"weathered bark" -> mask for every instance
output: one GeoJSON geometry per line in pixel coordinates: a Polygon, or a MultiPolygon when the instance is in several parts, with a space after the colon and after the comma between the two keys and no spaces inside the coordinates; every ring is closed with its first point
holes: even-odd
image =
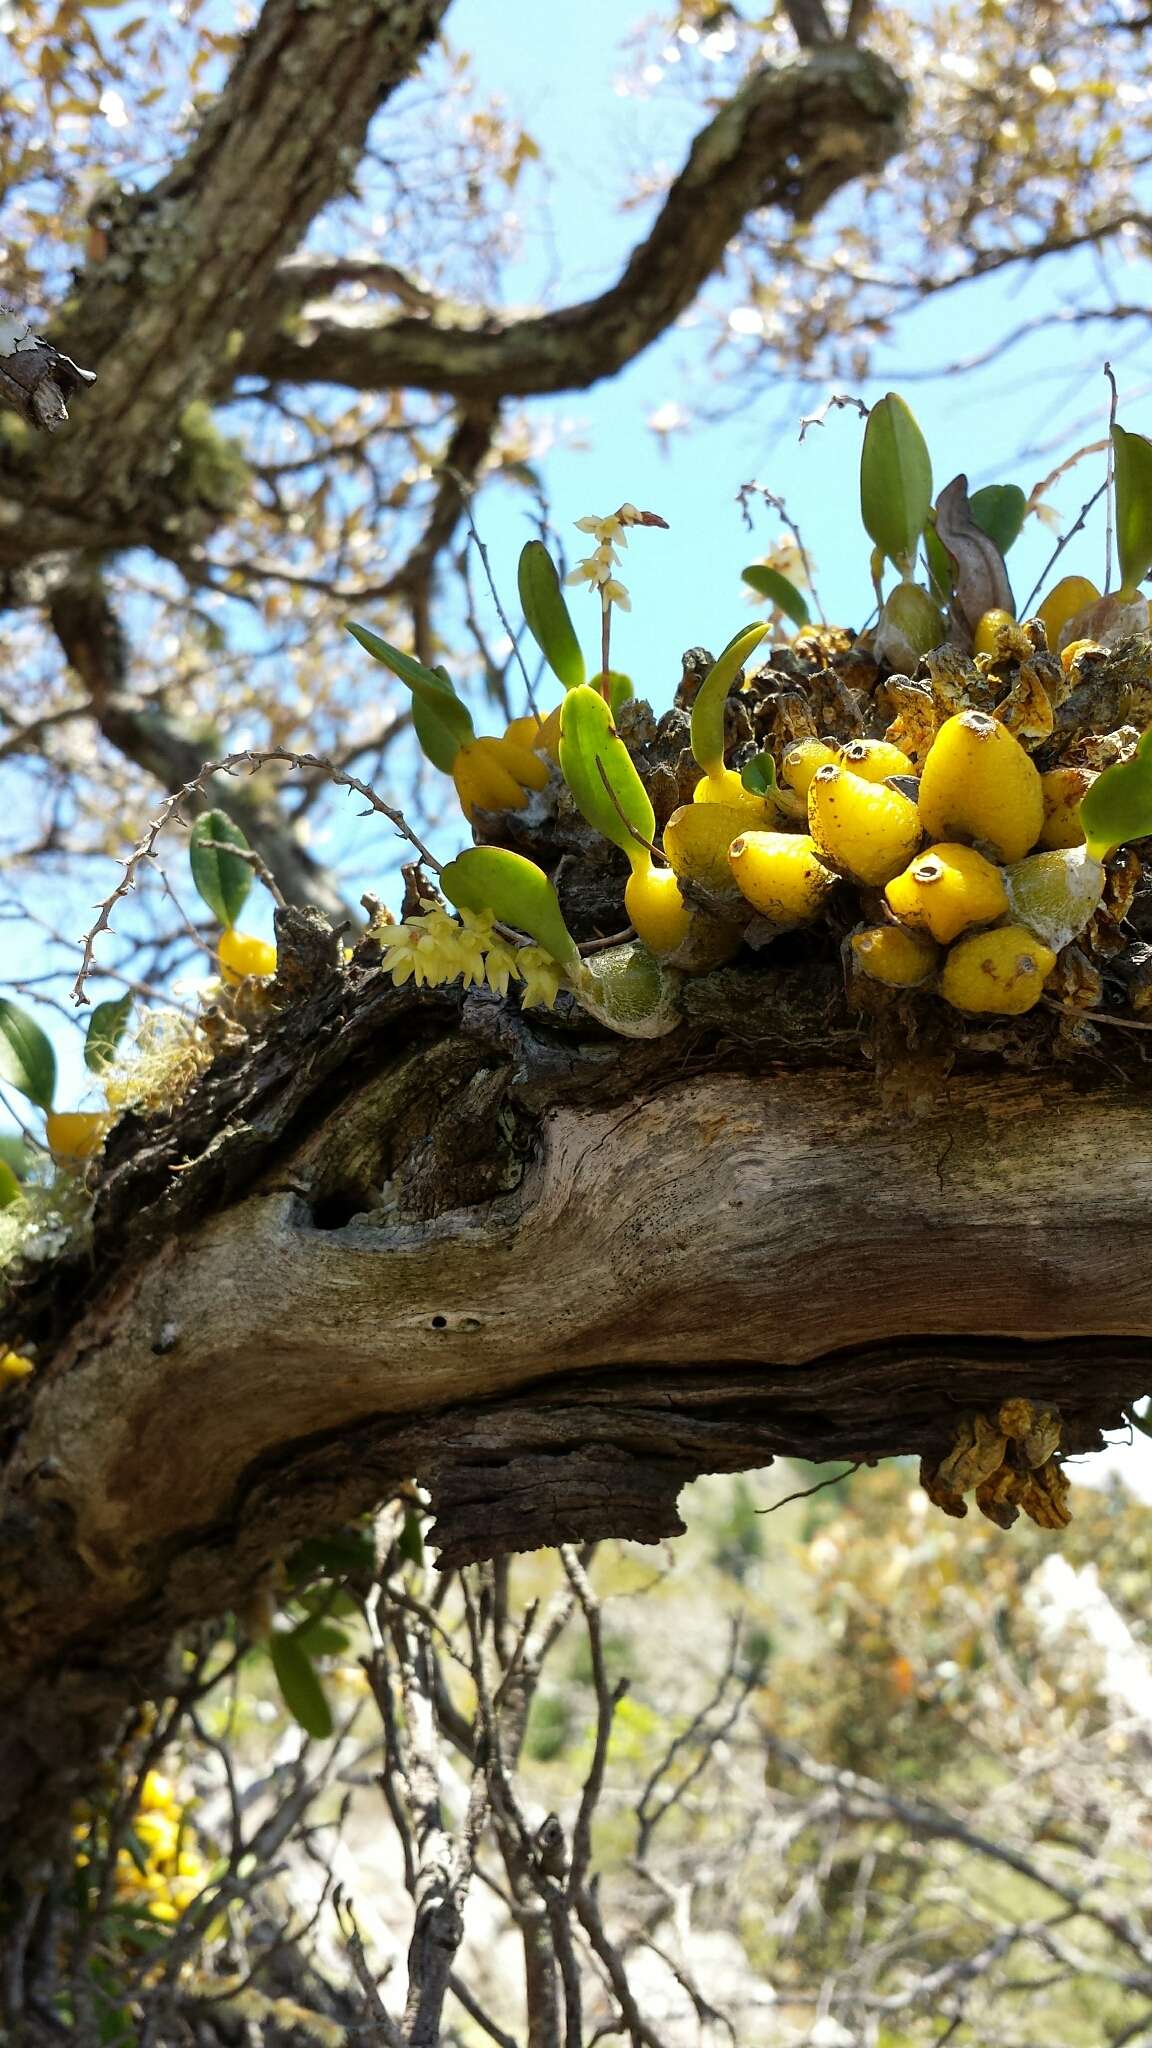
{"type": "MultiPolygon", "coordinates": [[[[406,386],[482,399],[586,388],[633,360],[673,323],[723,261],[726,247],[752,209],[775,206],[796,220],[811,219],[843,184],[881,168],[901,147],[907,92],[889,66],[872,54],[841,45],[812,50],[789,64],[758,70],[699,134],[647,237],[636,247],[618,281],[597,298],[547,314],[465,327],[425,317],[402,317],[374,324],[328,309],[309,321],[306,339],[266,326],[251,329],[238,359],[241,370],[278,380],[339,383],[366,390],[406,386]]],[[[301,305],[306,295],[310,271],[304,265],[284,267],[273,286],[284,304],[301,305]]]]}
{"type": "Polygon", "coordinates": [[[0,1811],[15,1851],[49,1780],[82,1768],[131,1696],[152,1681],[174,1628],[236,1602],[279,1550],[416,1475],[432,1490],[441,1553],[450,1561],[608,1533],[652,1541],[678,1529],[677,1492],[695,1474],[760,1466],[779,1454],[852,1459],[947,1450],[958,1417],[1019,1393],[1059,1405],[1067,1450],[1091,1449],[1148,1385],[1150,1107],[1134,1076],[1086,1085],[1056,1071],[959,1073],[939,1106],[915,1118],[885,1109],[831,976],[808,968],[743,971],[726,1016],[713,987],[707,1019],[653,1044],[600,1038],[578,1019],[527,1019],[494,998],[392,990],[377,972],[356,967],[274,1021],[246,1061],[220,1062],[169,1126],[119,1129],[100,1191],[90,1263],[52,1271],[21,1295],[23,1335],[40,1345],[38,1374],[5,1404],[0,1487],[0,1811]]]}

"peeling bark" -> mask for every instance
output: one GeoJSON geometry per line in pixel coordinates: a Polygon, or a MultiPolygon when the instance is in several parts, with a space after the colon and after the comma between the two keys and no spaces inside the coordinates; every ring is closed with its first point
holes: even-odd
{"type": "Polygon", "coordinates": [[[1061,1408],[1066,1449],[1091,1450],[1149,1384],[1149,1102],[1138,1083],[991,1070],[957,1074],[940,1106],[916,1118],[890,1113],[819,973],[765,968],[739,975],[729,1011],[658,1042],[624,1045],[571,1018],[532,1019],[491,998],[393,990],[376,971],[353,968],[271,1022],[244,1061],[221,1061],[167,1126],[121,1125],[101,1184],[91,1262],[50,1271],[18,1297],[24,1337],[39,1345],[40,1370],[5,1406],[0,1491],[0,1806],[15,1853],[46,1786],[84,1768],[128,1701],[154,1681],[174,1629],[237,1602],[275,1555],[307,1533],[369,1507],[415,1473],[431,1490],[446,1561],[611,1534],[652,1542],[678,1529],[677,1493],[698,1472],[743,1470],[785,1453],[820,1459],[944,1453],[960,1415],[1020,1393],[1061,1408]],[[784,1065],[778,1048],[803,1035],[810,1064],[784,1065]],[[757,1047],[738,1026],[750,1014],[773,1022],[757,1047]]]}

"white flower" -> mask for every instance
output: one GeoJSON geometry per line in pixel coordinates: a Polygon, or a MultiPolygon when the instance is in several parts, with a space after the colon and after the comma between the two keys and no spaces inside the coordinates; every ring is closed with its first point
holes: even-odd
{"type": "Polygon", "coordinates": [[[618,579],[610,578],[601,585],[602,602],[605,608],[615,603],[621,610],[631,611],[631,600],[626,588],[618,579]]]}

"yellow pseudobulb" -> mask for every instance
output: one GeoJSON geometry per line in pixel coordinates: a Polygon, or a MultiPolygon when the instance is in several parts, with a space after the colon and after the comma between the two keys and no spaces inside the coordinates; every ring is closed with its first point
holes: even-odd
{"type": "Polygon", "coordinates": [[[628,917],[639,938],[658,956],[675,952],[687,935],[692,915],[682,898],[675,873],[670,869],[657,869],[653,866],[637,865],[625,886],[625,906],[628,917]]]}
{"type": "Polygon", "coordinates": [[[923,766],[918,802],[921,821],[933,840],[970,839],[987,843],[1005,862],[1021,859],[1039,839],[1044,811],[1040,777],[1029,755],[1003,724],[981,712],[969,710],[947,719],[937,734],[923,766]]]}
{"type": "Polygon", "coordinates": [[[731,873],[744,897],[758,912],[783,926],[805,922],[818,916],[836,879],[820,859],[815,843],[808,835],[773,832],[747,832],[732,842],[728,856],[731,873]]]}
{"type": "Polygon", "coordinates": [[[222,933],[217,949],[217,958],[224,981],[230,986],[237,986],[248,977],[268,977],[276,974],[277,950],[274,944],[230,928],[222,933]]]}
{"type": "Polygon", "coordinates": [[[897,925],[875,926],[853,934],[850,942],[854,963],[866,976],[888,986],[906,988],[919,986],[933,976],[939,963],[940,955],[938,947],[926,934],[905,929],[897,925]]]}
{"type": "Polygon", "coordinates": [[[940,944],[949,944],[970,926],[992,922],[1006,914],[1009,906],[1003,871],[972,848],[955,842],[942,842],[919,854],[906,870],[888,884],[885,893],[890,910],[904,924],[927,933],[940,944]]]}
{"type": "Polygon", "coordinates": [[[832,864],[858,883],[876,886],[887,882],[905,866],[920,846],[922,831],[918,808],[908,797],[882,783],[870,782],[846,769],[832,763],[817,770],[808,791],[808,827],[816,845],[832,864]]]}
{"type": "Polygon", "coordinates": [[[1008,925],[961,938],[949,951],[941,977],[940,992],[952,1006],[967,1014],[1019,1015],[1031,1010],[1040,999],[1045,979],[1055,965],[1056,954],[1023,925],[1008,925]]]}

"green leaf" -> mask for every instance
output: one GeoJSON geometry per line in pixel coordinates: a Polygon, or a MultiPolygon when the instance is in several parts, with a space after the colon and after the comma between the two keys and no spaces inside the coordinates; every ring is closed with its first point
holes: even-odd
{"type": "Polygon", "coordinates": [[[860,486],[861,515],[865,529],[877,548],[902,571],[910,570],[932,505],[932,474],[929,454],[923,435],[906,403],[896,393],[888,393],[869,412],[861,455],[860,486]]]}
{"type": "Polygon", "coordinates": [[[310,1657],[343,1654],[348,1648],[351,1640],[347,1632],[334,1624],[326,1616],[302,1623],[294,1632],[295,1639],[310,1657]]]}
{"type": "Polygon", "coordinates": [[[923,537],[931,597],[942,607],[947,606],[952,594],[955,576],[955,563],[937,534],[934,511],[929,514],[923,537]]]}
{"type": "Polygon", "coordinates": [[[428,760],[443,773],[451,774],[462,743],[457,734],[425,698],[414,694],[412,702],[413,730],[422,751],[428,760]]]}
{"type": "Polygon", "coordinates": [[[1116,538],[1122,595],[1132,597],[1152,565],[1152,443],[1145,436],[1129,432],[1117,424],[1112,427],[1114,462],[1116,538]]]}
{"type": "Polygon", "coordinates": [[[540,540],[531,540],[521,550],[518,568],[518,588],[525,621],[550,667],[567,690],[584,684],[586,673],[585,662],[564,597],[558,573],[545,545],[540,540]]]}
{"type": "Polygon", "coordinates": [[[691,746],[694,757],[704,773],[714,773],[723,763],[725,736],[725,709],[728,692],[748,657],[765,637],[768,625],[764,622],[758,622],[733,637],[700,685],[693,704],[691,722],[691,746]]]}
{"type": "Polygon", "coordinates": [[[143,1877],[147,1877],[149,1868],[147,1852],[132,1828],[126,1828],[121,1835],[122,1844],[127,1850],[139,1874],[143,1877]]]}
{"type": "Polygon", "coordinates": [[[628,829],[630,824],[649,843],[655,836],[655,819],[651,802],[625,745],[615,731],[610,707],[596,689],[586,685],[568,692],[561,709],[560,767],[584,820],[625,852],[634,868],[647,863],[650,857],[628,829]]]}
{"type": "Polygon", "coordinates": [[[752,563],[742,571],[742,578],[748,585],[801,628],[809,624],[810,616],[808,606],[803,596],[789,578],[765,565],[752,563]]]}
{"type": "Polygon", "coordinates": [[[199,896],[223,927],[232,929],[250,893],[254,877],[251,864],[226,852],[215,850],[221,843],[247,850],[248,842],[242,831],[221,810],[211,810],[197,819],[190,834],[189,853],[192,881],[199,896]]]}
{"type": "Polygon", "coordinates": [[[21,1182],[27,1178],[33,1163],[33,1154],[24,1138],[16,1133],[0,1133],[0,1161],[5,1164],[17,1180],[21,1182]]]}
{"type": "Polygon", "coordinates": [[[995,543],[1005,556],[1022,530],[1027,503],[1026,495],[1020,487],[1013,485],[986,485],[969,496],[969,510],[975,522],[995,543]]]}
{"type": "Polygon", "coordinates": [[[0,1210],[4,1209],[19,1197],[21,1192],[21,1185],[15,1173],[5,1160],[0,1159],[0,1210]]]}
{"type": "Polygon", "coordinates": [[[744,788],[758,796],[769,796],[777,787],[776,769],[772,753],[763,751],[747,762],[741,772],[741,782],[744,788]]]}
{"type": "Polygon", "coordinates": [[[1116,764],[1099,774],[1080,802],[1079,815],[1090,856],[1100,860],[1117,847],[1152,834],[1152,731],[1152,727],[1141,737],[1135,758],[1116,764]]]}
{"type": "Polygon", "coordinates": [[[477,913],[492,912],[499,921],[528,934],[570,972],[579,972],[580,960],[578,949],[564,922],[556,893],[549,879],[535,863],[514,852],[494,847],[476,847],[466,850],[444,868],[439,878],[440,887],[456,908],[477,913]]]}
{"type": "Polygon", "coordinates": [[[630,705],[635,695],[635,685],[629,676],[623,676],[614,668],[604,668],[598,676],[593,676],[588,688],[595,690],[602,690],[606,679],[609,686],[609,703],[614,718],[624,705],[630,705]]]}
{"type": "Polygon", "coordinates": [[[305,1540],[291,1556],[287,1565],[288,1576],[293,1583],[320,1573],[336,1576],[374,1569],[376,1555],[374,1538],[369,1531],[339,1530],[327,1536],[305,1540]]]}
{"type": "Polygon", "coordinates": [[[403,1526],[397,1544],[398,1555],[417,1566],[424,1564],[424,1550],[421,1517],[415,1510],[409,1509],[405,1515],[403,1526]]]}
{"type": "Polygon", "coordinates": [[[295,1633],[282,1633],[271,1636],[269,1652],[284,1704],[293,1717],[308,1735],[322,1740],[332,1734],[333,1724],[328,1702],[310,1659],[295,1633]]]}
{"type": "Polygon", "coordinates": [[[109,1000],[96,1006],[92,1012],[85,1039],[84,1058],[85,1064],[90,1071],[100,1073],[112,1060],[125,1030],[132,1007],[133,998],[130,992],[117,999],[109,1000]]]}
{"type": "Polygon", "coordinates": [[[447,677],[394,647],[366,626],[349,622],[346,628],[362,647],[386,667],[413,692],[414,697],[427,703],[438,718],[464,744],[474,737],[474,726],[470,715],[447,677]]]}
{"type": "Polygon", "coordinates": [[[44,1111],[51,1110],[56,1080],[56,1065],[54,1052],[46,1035],[29,1014],[9,999],[0,997],[0,1081],[5,1081],[44,1111]]]}

